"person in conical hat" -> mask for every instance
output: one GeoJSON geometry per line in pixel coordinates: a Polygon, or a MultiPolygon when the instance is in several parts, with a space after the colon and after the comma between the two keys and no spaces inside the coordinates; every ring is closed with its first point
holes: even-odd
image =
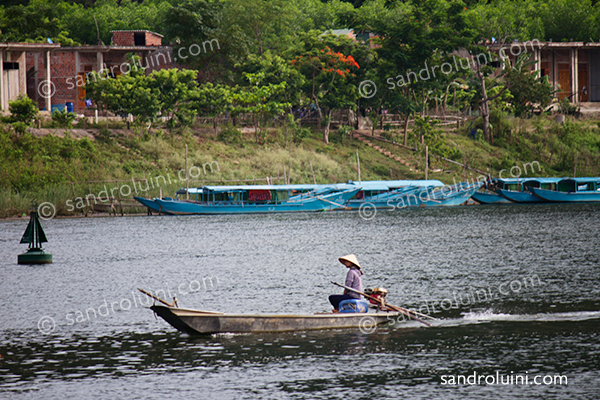
{"type": "MultiPolygon", "coordinates": [[[[349,269],[346,277],[345,286],[362,292],[362,286],[361,275],[363,275],[359,262],[354,254],[350,254],[339,258],[339,261],[349,269]]],[[[339,312],[339,305],[342,300],[360,299],[361,295],[355,292],[345,289],[343,295],[333,295],[329,296],[329,300],[334,308],[333,312],[335,313],[339,312]]]]}

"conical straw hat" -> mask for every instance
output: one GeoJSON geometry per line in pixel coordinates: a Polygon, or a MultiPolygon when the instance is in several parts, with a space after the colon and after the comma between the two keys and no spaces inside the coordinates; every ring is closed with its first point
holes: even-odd
{"type": "Polygon", "coordinates": [[[347,261],[353,264],[359,269],[361,269],[360,265],[355,255],[354,254],[350,254],[339,258],[339,261],[343,263],[343,261],[347,261]]]}

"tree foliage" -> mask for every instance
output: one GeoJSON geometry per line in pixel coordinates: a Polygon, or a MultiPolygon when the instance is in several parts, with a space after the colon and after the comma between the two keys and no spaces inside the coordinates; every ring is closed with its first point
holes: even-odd
{"type": "Polygon", "coordinates": [[[154,72],[136,71],[113,79],[95,72],[86,90],[97,106],[118,115],[134,115],[139,122],[151,123],[161,118],[170,126],[190,123],[197,113],[214,118],[215,123],[220,116],[251,114],[258,128],[284,111],[310,108],[316,112],[324,127],[323,138],[327,143],[332,116],[335,111],[370,110],[376,124],[386,110],[404,117],[404,144],[408,139],[408,121],[431,110],[464,110],[469,107],[481,110],[485,137],[490,140],[489,116],[492,110],[501,108],[519,115],[530,113],[534,107],[548,105],[553,94],[548,83],[528,72],[527,59],[505,70],[503,76],[494,78],[490,61],[465,68],[457,67],[457,51],[484,52],[486,42],[509,43],[534,39],[559,41],[570,40],[591,41],[600,40],[600,3],[589,0],[412,0],[400,1],[378,0],[361,1],[281,0],[87,0],[80,1],[33,0],[8,3],[0,9],[0,41],[53,41],[65,46],[84,44],[110,44],[112,30],[145,29],[164,34],[164,43],[173,45],[173,59],[193,72],[173,70],[154,72]],[[365,81],[376,87],[374,97],[361,91],[365,81]],[[347,37],[347,31],[336,31],[344,28],[352,29],[356,40],[347,37]],[[440,72],[443,65],[450,65],[451,71],[440,72]]]}
{"type": "Polygon", "coordinates": [[[122,116],[132,115],[140,122],[153,122],[160,116],[165,118],[171,127],[177,121],[184,124],[190,123],[190,116],[195,112],[190,107],[190,103],[196,96],[197,85],[195,77],[196,71],[172,69],[155,71],[147,76],[141,68],[133,68],[129,74],[120,75],[115,78],[96,72],[92,73],[86,86],[87,95],[100,108],[122,116]]]}

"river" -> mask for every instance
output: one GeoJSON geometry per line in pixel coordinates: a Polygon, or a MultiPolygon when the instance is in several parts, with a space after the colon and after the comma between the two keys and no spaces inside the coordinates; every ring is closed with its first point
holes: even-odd
{"type": "Polygon", "coordinates": [[[16,265],[17,255],[27,248],[19,243],[28,219],[0,221],[0,397],[20,399],[208,398],[213,399],[329,399],[366,398],[467,399],[491,398],[590,399],[600,397],[600,205],[541,205],[481,206],[380,211],[371,220],[363,220],[357,211],[290,215],[156,216],[52,219],[42,222],[49,240],[45,250],[53,254],[54,264],[35,266],[16,265]],[[274,334],[225,334],[193,338],[177,331],[146,308],[151,302],[135,289],[143,288],[169,300],[176,295],[180,307],[243,313],[309,313],[330,311],[327,296],[341,291],[329,281],[343,282],[346,270],[336,259],[350,253],[356,254],[364,270],[363,287],[385,286],[389,302],[430,314],[438,319],[430,329],[415,322],[398,321],[371,332],[344,330],[274,334]]]}

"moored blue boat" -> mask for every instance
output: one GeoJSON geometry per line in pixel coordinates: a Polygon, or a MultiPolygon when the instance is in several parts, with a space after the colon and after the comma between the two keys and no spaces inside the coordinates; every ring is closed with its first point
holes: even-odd
{"type": "Polygon", "coordinates": [[[557,190],[557,184],[563,178],[524,178],[515,183],[506,184],[503,188],[497,188],[496,191],[499,195],[508,200],[515,203],[535,203],[546,202],[546,201],[532,194],[530,190],[532,188],[538,188],[555,191],[557,190]]]}
{"type": "MultiPolygon", "coordinates": [[[[509,204],[513,203],[496,192],[496,188],[505,189],[513,185],[517,185],[519,179],[515,178],[492,178],[492,179],[484,183],[479,191],[475,192],[471,198],[481,204],[492,204],[496,205],[501,204],[509,204]]],[[[512,187],[516,189],[516,186],[512,187]]]]}
{"type": "Polygon", "coordinates": [[[559,180],[556,191],[539,188],[530,188],[532,194],[541,199],[548,202],[574,202],[578,203],[593,202],[600,202],[600,177],[587,177],[583,178],[566,178],[559,180]]]}
{"type": "Polygon", "coordinates": [[[468,201],[476,191],[482,187],[483,182],[475,182],[470,184],[465,182],[454,185],[447,186],[438,190],[434,190],[429,197],[421,201],[420,207],[427,206],[429,207],[434,206],[456,206],[461,205],[468,201]]]}
{"type": "Polygon", "coordinates": [[[346,202],[358,192],[361,188],[353,185],[349,188],[344,185],[332,185],[333,189],[322,195],[318,194],[298,196],[297,192],[308,192],[314,189],[316,185],[252,185],[248,186],[205,186],[201,188],[190,188],[188,192],[191,200],[155,200],[161,208],[174,215],[199,214],[234,214],[267,213],[312,212],[345,208],[346,202]]]}
{"type": "Polygon", "coordinates": [[[358,182],[348,182],[350,183],[361,186],[361,191],[359,191],[355,197],[348,201],[347,206],[352,209],[360,209],[364,204],[369,203],[369,205],[379,208],[396,208],[393,204],[394,200],[400,196],[416,190],[420,190],[428,188],[431,189],[445,186],[440,180],[398,180],[396,181],[364,181],[359,184],[358,182]]]}
{"type": "Polygon", "coordinates": [[[472,196],[483,184],[483,182],[475,182],[473,183],[463,182],[454,185],[446,186],[442,188],[422,188],[412,192],[408,192],[389,202],[388,205],[394,205],[394,208],[421,207],[456,206],[463,204],[472,197],[472,196]]]}

